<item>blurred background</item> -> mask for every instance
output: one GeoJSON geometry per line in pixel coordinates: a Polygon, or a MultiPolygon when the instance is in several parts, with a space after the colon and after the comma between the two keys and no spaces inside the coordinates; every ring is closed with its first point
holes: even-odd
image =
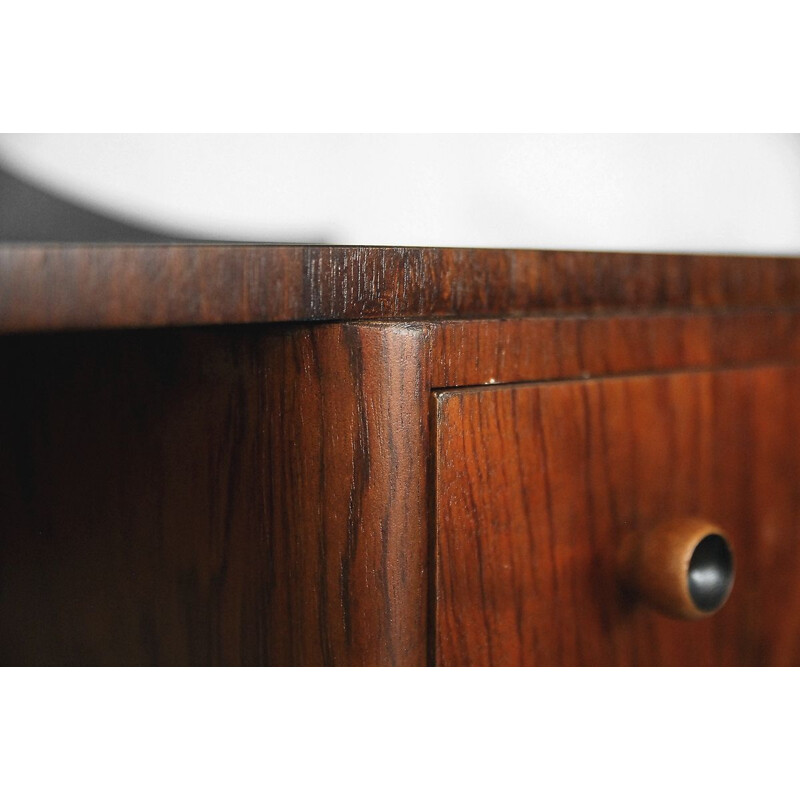
{"type": "Polygon", "coordinates": [[[785,254],[800,255],[800,135],[708,135],[410,135],[0,134],[0,241],[119,241],[212,240],[368,245],[451,246],[785,254]]]}

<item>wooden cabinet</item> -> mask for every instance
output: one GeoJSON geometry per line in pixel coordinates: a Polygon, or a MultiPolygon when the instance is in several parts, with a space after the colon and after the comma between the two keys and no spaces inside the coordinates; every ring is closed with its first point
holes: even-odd
{"type": "Polygon", "coordinates": [[[494,251],[181,245],[181,246],[0,247],[0,520],[0,662],[8,664],[798,664],[800,655],[800,259],[494,251]],[[674,621],[653,609],[620,578],[622,543],[677,518],[711,519],[730,538],[737,577],[728,603],[707,619],[674,621]]]}

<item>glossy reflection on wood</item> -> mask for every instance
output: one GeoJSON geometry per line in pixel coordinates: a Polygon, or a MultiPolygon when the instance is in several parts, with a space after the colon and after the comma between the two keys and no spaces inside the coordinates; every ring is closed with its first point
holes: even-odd
{"type": "Polygon", "coordinates": [[[59,330],[0,337],[0,662],[39,664],[797,663],[800,614],[795,546],[800,500],[797,441],[800,311],[800,260],[381,248],[273,248],[252,246],[56,247],[0,248],[0,330],[59,330]],[[728,605],[691,632],[620,595],[612,567],[620,536],[683,515],[706,515],[730,532],[737,558],[737,583],[728,605]],[[162,326],[158,331],[64,332],[65,327],[162,326]],[[283,319],[335,320],[329,323],[229,325],[283,319]],[[460,314],[494,319],[441,319],[460,314]],[[170,328],[200,322],[218,327],[170,328]]]}
{"type": "Polygon", "coordinates": [[[645,315],[623,314],[612,316],[568,316],[497,320],[471,320],[418,323],[425,335],[431,385],[435,388],[518,382],[594,375],[716,368],[731,365],[800,360],[800,312],[742,311],[710,314],[678,313],[645,315]]]}
{"type": "Polygon", "coordinates": [[[735,571],[733,553],[727,536],[718,525],[698,518],[681,518],[661,523],[649,531],[630,531],[622,539],[618,554],[620,580],[630,592],[634,600],[644,602],[668,616],[678,619],[695,620],[716,612],[726,601],[732,589],[735,571]]]}
{"type": "Polygon", "coordinates": [[[786,307],[800,305],[800,259],[790,258],[508,250],[187,244],[163,245],[0,245],[0,331],[19,331],[224,324],[290,321],[457,317],[502,317],[564,312],[689,310],[786,307]]]}
{"type": "Polygon", "coordinates": [[[267,433],[265,444],[273,469],[264,489],[272,543],[267,614],[271,664],[394,665],[423,665],[427,657],[427,548],[426,466],[428,450],[427,405],[429,396],[422,375],[421,332],[401,325],[365,327],[342,325],[291,329],[273,344],[269,365],[276,378],[268,388],[268,412],[261,421],[267,433]]]}
{"type": "Polygon", "coordinates": [[[0,344],[0,664],[423,664],[426,658],[427,574],[426,498],[427,396],[420,378],[419,333],[402,328],[328,326],[311,328],[199,330],[9,337],[0,344]]]}
{"type": "Polygon", "coordinates": [[[800,368],[759,368],[559,382],[508,387],[442,391],[436,399],[436,478],[437,562],[435,652],[439,664],[664,665],[724,665],[799,664],[800,658],[800,464],[800,368]],[[729,533],[736,556],[736,585],[726,605],[711,618],[693,622],[669,620],[620,591],[616,555],[625,534],[653,528],[665,519],[702,513],[714,519],[729,533]]]}

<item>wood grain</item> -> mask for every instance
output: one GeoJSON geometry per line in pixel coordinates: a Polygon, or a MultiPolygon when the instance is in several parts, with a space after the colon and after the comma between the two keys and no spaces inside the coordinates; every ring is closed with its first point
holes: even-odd
{"type": "Polygon", "coordinates": [[[0,655],[2,663],[424,664],[435,607],[429,600],[429,509],[433,494],[428,402],[436,387],[646,371],[798,360],[800,345],[798,317],[788,312],[739,312],[394,323],[359,323],[10,336],[0,341],[0,655]]]}
{"type": "Polygon", "coordinates": [[[710,368],[800,359],[800,314],[784,311],[741,311],[720,313],[619,314],[612,316],[565,316],[496,320],[461,320],[421,323],[426,343],[426,358],[430,365],[431,387],[438,388],[631,373],[710,368]]]}
{"type": "Polygon", "coordinates": [[[0,664],[419,664],[426,658],[427,566],[426,512],[427,398],[420,375],[419,336],[415,331],[327,326],[311,328],[245,328],[6,337],[0,348],[0,664]]]}
{"type": "Polygon", "coordinates": [[[800,259],[786,258],[504,250],[240,245],[158,245],[0,245],[0,332],[21,331],[223,324],[288,321],[513,316],[560,312],[632,310],[771,308],[800,306],[800,259]]]}
{"type": "MultiPolygon", "coordinates": [[[[763,578],[758,601],[741,605],[737,650],[678,649],[676,636],[641,620],[610,644],[558,644],[564,655],[623,663],[690,662],[790,663],[797,657],[790,620],[795,606],[792,528],[799,497],[787,481],[798,468],[788,444],[796,433],[796,379],[760,378],[714,388],[726,368],[774,365],[741,373],[789,376],[800,355],[800,260],[381,248],[160,246],[0,247],[0,329],[59,332],[8,334],[0,343],[0,662],[91,664],[421,664],[438,658],[437,572],[433,569],[436,480],[429,405],[437,389],[580,378],[647,373],[661,387],[661,373],[681,371],[689,394],[657,406],[677,416],[658,417],[649,388],[633,392],[647,412],[628,434],[621,430],[632,410],[618,397],[614,418],[602,424],[601,389],[590,404],[571,389],[550,409],[551,425],[566,425],[589,469],[597,471],[598,430],[612,433],[640,459],[658,460],[661,447],[686,454],[686,425],[701,432],[698,459],[729,455],[715,470],[708,497],[721,508],[725,494],[739,537],[757,536],[756,558],[790,605],[787,613],[763,578]],[[162,330],[71,332],[63,328],[149,327],[162,330]],[[743,522],[775,511],[775,524],[760,523],[742,534],[743,522]],[[287,324],[277,320],[358,320],[287,324]],[[761,487],[743,506],[752,479],[761,487]],[[591,409],[591,424],[573,416],[591,409]],[[745,476],[741,464],[760,463],[745,476]],[[446,319],[455,315],[502,318],[446,319]]],[[[472,481],[491,468],[494,481],[532,456],[513,437],[536,433],[483,401],[465,436],[464,473],[472,481]]],[[[492,484],[479,513],[503,519],[510,488],[492,484]]],[[[574,553],[595,552],[590,541],[554,560],[564,586],[574,553]]],[[[557,489],[579,509],[580,479],[557,489]]],[[[574,636],[568,623],[541,636],[574,636]]],[[[690,497],[681,472],[678,497],[690,497]]],[[[531,555],[516,541],[520,563],[531,555]]],[[[625,461],[620,475],[639,475],[625,461]]],[[[623,504],[626,488],[612,485],[623,504]]],[[[461,424],[454,411],[448,429],[461,424]]]]}
{"type": "Polygon", "coordinates": [[[266,487],[273,539],[268,610],[271,664],[424,665],[427,651],[428,525],[427,504],[428,402],[420,331],[400,325],[367,327],[343,325],[296,329],[287,334],[271,358],[271,366],[280,379],[269,387],[271,413],[262,420],[267,432],[266,445],[275,468],[266,487]]]}
{"type": "Polygon", "coordinates": [[[779,665],[800,663],[800,474],[800,415],[800,368],[773,367],[650,375],[444,391],[436,394],[436,581],[435,656],[438,664],[658,665],[779,665]],[[635,602],[619,589],[615,558],[621,538],[629,531],[647,530],[666,520],[687,515],[711,517],[729,533],[737,556],[737,581],[727,605],[708,620],[692,622],[673,621],[635,602]]]}

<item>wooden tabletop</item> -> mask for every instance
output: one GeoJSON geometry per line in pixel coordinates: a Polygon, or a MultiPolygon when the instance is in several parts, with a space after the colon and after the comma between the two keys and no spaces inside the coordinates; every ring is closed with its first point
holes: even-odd
{"type": "Polygon", "coordinates": [[[304,321],[509,316],[618,310],[659,311],[722,308],[784,308],[800,306],[800,258],[697,255],[602,253],[557,251],[201,244],[114,245],[12,245],[0,245],[0,332],[179,326],[304,321]]]}

